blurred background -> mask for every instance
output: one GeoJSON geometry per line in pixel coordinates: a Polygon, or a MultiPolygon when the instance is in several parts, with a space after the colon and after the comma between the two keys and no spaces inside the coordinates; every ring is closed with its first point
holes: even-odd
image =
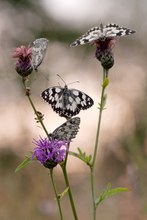
{"type": "MultiPolygon", "coordinates": [[[[70,86],[85,92],[94,99],[95,105],[86,111],[82,111],[79,115],[81,119],[80,131],[71,145],[71,151],[77,151],[77,146],[88,154],[92,154],[95,141],[98,113],[98,104],[100,97],[102,78],[102,68],[94,56],[94,47],[88,45],[72,48],[68,47],[75,39],[92,27],[101,24],[113,23],[136,30],[136,34],[119,39],[114,49],[115,63],[109,74],[110,83],[107,89],[107,107],[103,114],[99,148],[96,169],[96,183],[97,193],[102,192],[110,180],[112,187],[128,187],[132,191],[110,198],[98,207],[97,219],[108,220],[147,220],[147,119],[146,115],[147,101],[146,97],[147,91],[147,75],[146,71],[147,43],[146,39],[147,31],[147,7],[147,0],[129,0],[105,0],[101,1],[95,0],[31,0],[0,0],[0,7],[0,90],[0,196],[0,220],[46,220],[50,219],[55,220],[59,219],[56,203],[49,176],[48,171],[38,163],[33,163],[17,174],[13,173],[16,167],[34,147],[32,140],[40,135],[44,138],[44,133],[39,125],[34,120],[35,116],[22,88],[20,78],[14,70],[15,62],[12,58],[12,53],[15,47],[29,44],[37,38],[45,37],[50,40],[47,52],[43,62],[38,71],[33,77],[30,84],[32,97],[37,109],[44,114],[44,122],[47,128],[51,132],[65,121],[52,111],[51,107],[40,98],[41,92],[48,87],[60,84],[64,86],[63,82],[57,77],[57,73],[65,80],[67,84],[79,80],[80,82],[70,86]]],[[[90,188],[89,168],[79,160],[70,156],[68,163],[68,171],[72,189],[77,208],[79,219],[90,220],[92,212],[90,188]]],[[[56,167],[55,174],[59,192],[64,190],[65,186],[60,167],[56,167]]],[[[62,201],[65,219],[73,219],[67,195],[62,201]]]]}

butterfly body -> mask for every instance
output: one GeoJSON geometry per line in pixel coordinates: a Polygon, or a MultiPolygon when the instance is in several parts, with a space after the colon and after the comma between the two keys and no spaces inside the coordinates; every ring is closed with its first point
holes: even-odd
{"type": "Polygon", "coordinates": [[[129,35],[135,33],[135,31],[128,28],[118,26],[117,24],[110,24],[106,25],[100,24],[100,26],[94,27],[88,30],[87,32],[72,43],[71,46],[75,46],[82,45],[89,43],[96,43],[98,41],[103,41],[107,38],[113,38],[118,36],[122,36],[129,35]]]}
{"type": "Polygon", "coordinates": [[[48,43],[48,39],[44,38],[38,38],[40,39],[36,39],[32,44],[32,65],[35,71],[36,69],[36,72],[38,67],[42,62],[44,57],[47,49],[48,43]]]}
{"type": "Polygon", "coordinates": [[[79,113],[82,108],[84,110],[92,106],[94,102],[93,101],[88,95],[76,89],[68,89],[67,85],[63,86],[65,87],[57,86],[49,88],[44,91],[43,91],[41,95],[43,99],[51,105],[54,111],[60,115],[60,116],[68,118],[73,116],[79,113]]]}
{"type": "Polygon", "coordinates": [[[49,139],[54,140],[70,141],[74,138],[75,138],[78,132],[80,123],[80,119],[79,117],[76,117],[72,118],[68,120],[60,126],[53,131],[53,132],[49,134],[49,139]]]}

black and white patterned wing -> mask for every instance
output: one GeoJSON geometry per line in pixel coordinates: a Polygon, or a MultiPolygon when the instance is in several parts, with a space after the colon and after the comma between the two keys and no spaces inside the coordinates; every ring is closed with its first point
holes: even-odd
{"type": "Polygon", "coordinates": [[[81,109],[84,110],[91,107],[94,103],[93,99],[85,93],[79,90],[75,89],[70,89],[69,92],[70,90],[70,95],[68,99],[68,104],[70,107],[70,109],[74,111],[74,105],[75,107],[76,105],[76,109],[75,112],[76,110],[78,114],[81,109]],[[73,109],[72,107],[73,105],[73,109]]]}
{"type": "Polygon", "coordinates": [[[70,46],[76,46],[85,44],[89,43],[93,43],[97,41],[98,40],[106,40],[104,39],[113,37],[129,35],[135,33],[135,31],[128,28],[118,26],[117,24],[110,24],[103,26],[102,24],[98,27],[94,27],[89,30],[88,31],[88,32],[83,35],[71,44],[70,46]]]}
{"type": "Polygon", "coordinates": [[[94,27],[90,29],[87,31],[87,32],[77,39],[70,45],[71,47],[75,46],[82,45],[89,43],[91,43],[98,39],[100,34],[101,34],[101,29],[98,27],[94,27]]]}
{"type": "Polygon", "coordinates": [[[56,87],[51,87],[47,89],[42,92],[41,97],[49,104],[51,104],[51,106],[55,112],[56,110],[57,114],[59,110],[60,113],[60,109],[61,109],[65,108],[63,106],[62,100],[64,96],[63,97],[64,90],[65,89],[60,86],[54,86],[56,87]]]}
{"type": "Polygon", "coordinates": [[[64,88],[57,86],[56,87],[52,87],[43,91],[41,95],[43,99],[47,102],[52,105],[53,110],[61,116],[67,118],[71,117],[79,113],[81,111],[79,110],[84,110],[92,106],[94,103],[91,97],[84,93],[78,90],[74,89],[68,89],[68,87],[66,85],[64,88]]]}
{"type": "Polygon", "coordinates": [[[46,52],[48,44],[48,39],[44,38],[39,38],[41,39],[36,39],[32,44],[32,65],[35,70],[37,70],[38,67],[42,62],[46,52]]]}
{"type": "Polygon", "coordinates": [[[122,36],[129,35],[135,33],[135,31],[128,28],[122,27],[118,26],[120,25],[114,24],[107,24],[109,25],[105,25],[103,28],[103,32],[106,38],[114,37],[118,36],[122,36]]]}
{"type": "Polygon", "coordinates": [[[53,131],[53,133],[49,134],[49,138],[52,139],[67,141],[71,141],[74,137],[75,138],[79,130],[80,120],[80,118],[79,117],[75,117],[73,118],[72,118],[68,120],[60,126],[53,131]]]}

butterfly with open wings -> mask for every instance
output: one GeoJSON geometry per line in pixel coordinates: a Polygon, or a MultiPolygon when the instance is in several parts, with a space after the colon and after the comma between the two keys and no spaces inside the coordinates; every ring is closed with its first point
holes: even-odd
{"type": "Polygon", "coordinates": [[[70,46],[72,47],[74,46],[83,45],[89,43],[93,44],[100,40],[101,41],[105,41],[105,39],[109,38],[113,38],[113,37],[129,35],[135,33],[135,31],[128,28],[122,27],[116,24],[111,24],[105,25],[101,24],[100,26],[94,27],[90,29],[84,34],[73,42],[70,46]]]}
{"type": "Polygon", "coordinates": [[[64,87],[59,86],[51,87],[47,89],[42,92],[41,97],[49,104],[51,104],[51,106],[55,112],[59,114],[61,117],[70,118],[75,115],[76,115],[81,111],[79,110],[84,110],[91,107],[94,103],[94,102],[90,96],[79,90],[75,89],[69,89],[66,83],[64,87]]]}

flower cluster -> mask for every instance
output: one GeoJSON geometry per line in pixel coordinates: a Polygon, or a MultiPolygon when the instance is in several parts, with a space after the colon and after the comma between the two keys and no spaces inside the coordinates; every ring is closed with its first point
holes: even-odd
{"type": "Polygon", "coordinates": [[[30,47],[22,46],[20,47],[15,49],[13,53],[13,58],[17,58],[17,59],[16,63],[15,68],[18,74],[22,76],[22,77],[26,77],[31,74],[33,70],[32,63],[32,48],[30,47]]]}
{"type": "Polygon", "coordinates": [[[51,169],[63,161],[64,161],[65,157],[66,157],[66,153],[68,149],[68,142],[63,141],[59,140],[50,140],[47,138],[41,138],[38,140],[34,140],[34,144],[37,146],[34,149],[32,156],[32,159],[36,158],[39,161],[47,168],[51,169]]]}

